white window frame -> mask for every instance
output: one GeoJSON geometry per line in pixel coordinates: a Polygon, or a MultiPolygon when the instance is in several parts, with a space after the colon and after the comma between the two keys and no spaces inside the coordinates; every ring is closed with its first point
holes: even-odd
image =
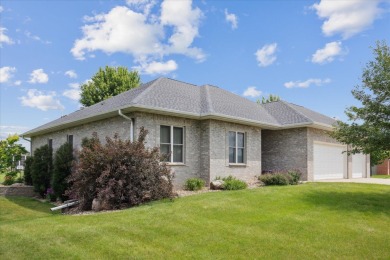
{"type": "Polygon", "coordinates": [[[168,163],[173,164],[184,164],[185,153],[184,148],[185,150],[185,132],[184,127],[175,126],[171,125],[160,125],[160,132],[162,126],[169,127],[170,131],[170,143],[162,143],[160,137],[160,148],[162,144],[165,145],[170,145],[170,154],[168,163]],[[173,162],[173,150],[174,146],[182,146],[182,157],[180,162],[173,162]],[[178,128],[182,129],[183,143],[181,144],[174,144],[174,138],[173,134],[174,132],[174,128],[178,128]]]}
{"type": "Polygon", "coordinates": [[[246,145],[245,147],[246,139],[246,134],[245,132],[235,131],[229,131],[228,134],[229,135],[228,140],[228,155],[229,164],[237,165],[241,165],[245,164],[246,154],[246,145]],[[230,133],[234,133],[235,135],[235,145],[234,147],[230,146],[230,133]],[[238,134],[243,134],[243,147],[238,147],[238,134]],[[230,162],[230,148],[236,149],[235,150],[235,155],[234,162],[230,162]],[[238,149],[243,149],[243,162],[238,162],[238,149]]]}
{"type": "Polygon", "coordinates": [[[73,150],[74,142],[74,135],[72,134],[68,134],[67,137],[67,141],[70,145],[71,144],[73,150]],[[72,142],[70,142],[70,136],[72,138],[72,142]]]}

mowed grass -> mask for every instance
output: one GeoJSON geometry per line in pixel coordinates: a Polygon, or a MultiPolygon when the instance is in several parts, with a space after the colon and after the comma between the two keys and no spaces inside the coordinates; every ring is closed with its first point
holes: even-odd
{"type": "Polygon", "coordinates": [[[249,190],[206,193],[174,200],[158,202],[122,211],[89,215],[68,215],[54,214],[49,211],[51,205],[24,198],[0,198],[0,259],[183,259],[187,258],[200,259],[254,259],[258,258],[285,259],[390,259],[390,186],[347,183],[310,183],[297,186],[267,187],[249,190]]]}
{"type": "Polygon", "coordinates": [[[372,175],[371,178],[377,178],[386,179],[390,179],[390,175],[372,175]]]}

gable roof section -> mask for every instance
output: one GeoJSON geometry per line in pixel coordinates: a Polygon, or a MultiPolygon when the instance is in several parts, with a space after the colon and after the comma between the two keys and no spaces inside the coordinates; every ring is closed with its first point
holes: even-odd
{"type": "Polygon", "coordinates": [[[266,111],[276,119],[281,126],[297,126],[303,124],[313,124],[332,127],[336,122],[336,120],[327,116],[323,115],[319,113],[297,105],[283,101],[278,101],[262,104],[266,111]]]}
{"type": "Polygon", "coordinates": [[[222,115],[227,116],[232,118],[250,120],[252,121],[275,126],[279,125],[276,119],[268,113],[265,109],[254,102],[225,90],[214,86],[206,85],[201,88],[205,88],[208,95],[207,99],[209,104],[209,108],[210,110],[203,114],[222,115]]]}
{"type": "Polygon", "coordinates": [[[309,125],[317,123],[325,124],[330,128],[334,120],[325,116],[305,108],[282,101],[260,105],[230,92],[211,85],[198,86],[183,82],[166,78],[159,78],[152,81],[91,106],[83,108],[74,112],[24,133],[23,136],[33,136],[78,125],[118,115],[118,110],[122,109],[126,112],[138,110],[201,119],[213,118],[240,123],[260,126],[264,128],[268,128],[275,129],[286,126],[294,126],[309,125]]]}

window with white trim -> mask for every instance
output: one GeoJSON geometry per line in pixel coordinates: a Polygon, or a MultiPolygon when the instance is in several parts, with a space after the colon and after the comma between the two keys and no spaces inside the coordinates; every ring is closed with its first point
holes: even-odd
{"type": "Polygon", "coordinates": [[[53,150],[53,139],[49,139],[47,140],[48,142],[48,146],[51,151],[53,150]]]}
{"type": "Polygon", "coordinates": [[[244,163],[245,149],[245,134],[246,133],[229,131],[229,163],[244,163]]]}
{"type": "Polygon", "coordinates": [[[161,125],[160,128],[160,152],[164,154],[170,154],[170,155],[167,161],[173,163],[184,163],[184,128],[182,127],[167,126],[161,125]]]}
{"type": "Polygon", "coordinates": [[[67,135],[67,142],[69,143],[72,148],[73,148],[73,135],[67,135]]]}

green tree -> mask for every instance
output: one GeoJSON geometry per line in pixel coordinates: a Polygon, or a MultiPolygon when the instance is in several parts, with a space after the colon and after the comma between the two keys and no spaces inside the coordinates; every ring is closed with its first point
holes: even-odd
{"type": "Polygon", "coordinates": [[[72,145],[68,143],[66,143],[59,147],[59,148],[56,152],[54,158],[54,163],[52,181],[52,187],[54,191],[55,196],[59,198],[63,201],[67,199],[64,193],[68,187],[67,177],[71,174],[73,159],[74,159],[72,145]]]}
{"type": "Polygon", "coordinates": [[[264,104],[272,102],[279,101],[280,99],[281,98],[277,95],[270,94],[267,98],[263,96],[261,102],[258,98],[257,103],[260,104],[264,104]]]}
{"type": "Polygon", "coordinates": [[[34,158],[31,167],[31,174],[34,190],[39,193],[43,198],[48,188],[50,188],[50,184],[52,173],[52,148],[51,150],[47,144],[38,148],[34,152],[34,158]]]}
{"type": "Polygon", "coordinates": [[[371,155],[371,163],[376,164],[386,158],[390,157],[390,49],[385,41],[378,41],[375,48],[373,48],[374,60],[368,62],[363,70],[362,77],[362,84],[355,87],[352,91],[352,95],[361,103],[361,107],[353,106],[347,108],[345,112],[350,122],[343,122],[339,121],[332,136],[342,143],[349,144],[353,146],[352,154],[361,152],[371,155]]]}
{"type": "Polygon", "coordinates": [[[32,179],[32,172],[31,174],[32,168],[33,158],[32,156],[28,156],[25,161],[24,176],[24,183],[27,185],[31,185],[33,184],[32,179]]]}
{"type": "Polygon", "coordinates": [[[100,68],[98,72],[92,77],[90,81],[82,85],[81,86],[81,96],[80,103],[87,107],[97,103],[131,89],[139,86],[141,82],[140,77],[137,71],[130,71],[125,67],[112,67],[106,66],[104,69],[100,68]]]}
{"type": "Polygon", "coordinates": [[[20,160],[22,155],[27,153],[27,150],[20,144],[16,144],[19,140],[19,136],[16,134],[12,135],[9,135],[6,140],[1,140],[0,143],[0,172],[8,171],[12,171],[15,167],[15,163],[20,160]]]}

